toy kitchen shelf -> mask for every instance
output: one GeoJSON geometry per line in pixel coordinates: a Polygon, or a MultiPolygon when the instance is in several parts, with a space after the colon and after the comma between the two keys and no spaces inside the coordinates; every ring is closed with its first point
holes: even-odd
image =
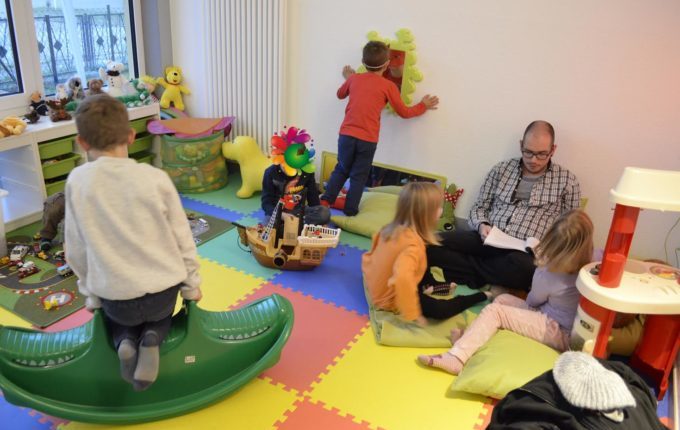
{"type": "MultiPolygon", "coordinates": [[[[74,120],[55,122],[50,122],[49,117],[43,116],[38,123],[28,125],[23,134],[0,139],[0,188],[10,192],[4,199],[0,199],[3,209],[5,231],[10,231],[41,219],[44,201],[47,196],[59,190],[65,180],[65,175],[76,165],[86,161],[86,155],[73,139],[77,131],[74,120]],[[44,175],[43,162],[56,155],[62,157],[52,165],[44,175]],[[54,145],[50,147],[38,145],[49,141],[54,145]]],[[[155,103],[151,105],[128,109],[131,126],[137,130],[138,134],[145,129],[145,119],[157,119],[159,115],[159,105],[155,103]]],[[[153,154],[159,154],[159,138],[153,138],[151,148],[145,148],[153,154]]],[[[159,166],[160,157],[156,157],[155,163],[159,166]]]]}

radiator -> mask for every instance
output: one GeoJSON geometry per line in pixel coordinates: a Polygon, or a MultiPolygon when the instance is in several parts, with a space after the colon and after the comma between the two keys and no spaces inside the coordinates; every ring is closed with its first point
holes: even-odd
{"type": "Polygon", "coordinates": [[[206,26],[203,30],[207,52],[215,54],[206,56],[207,82],[211,83],[208,89],[206,104],[210,116],[237,116],[230,136],[247,135],[255,138],[265,154],[269,154],[269,141],[272,134],[283,127],[282,120],[284,73],[284,45],[286,0],[207,0],[204,6],[206,26]]]}

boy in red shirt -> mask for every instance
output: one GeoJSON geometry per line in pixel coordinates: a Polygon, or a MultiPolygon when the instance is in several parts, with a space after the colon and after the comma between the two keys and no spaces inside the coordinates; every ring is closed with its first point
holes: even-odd
{"type": "Polygon", "coordinates": [[[347,194],[344,213],[349,216],[356,215],[363,190],[369,175],[379,135],[381,112],[388,102],[400,117],[409,118],[421,115],[428,109],[435,109],[439,101],[436,96],[425,95],[419,103],[411,107],[406,106],[401,99],[400,90],[394,83],[382,77],[390,63],[390,53],[388,45],[378,41],[370,41],[363,49],[363,63],[366,68],[366,73],[358,74],[349,66],[344,66],[343,75],[346,80],[336,93],[339,99],[349,98],[340,132],[338,143],[338,163],[332,173],[322,200],[322,204],[332,205],[346,180],[350,178],[350,187],[347,194]]]}

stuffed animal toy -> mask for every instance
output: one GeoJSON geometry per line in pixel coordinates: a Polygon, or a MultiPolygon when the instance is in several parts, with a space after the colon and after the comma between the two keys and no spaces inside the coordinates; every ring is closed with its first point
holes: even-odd
{"type": "Polygon", "coordinates": [[[31,99],[30,107],[34,110],[40,115],[46,116],[48,113],[48,108],[40,92],[36,91],[31,94],[30,100],[31,99]]]}
{"type": "Polygon", "coordinates": [[[72,76],[66,83],[66,87],[69,100],[81,100],[85,98],[84,91],[82,87],[82,82],[80,78],[76,76],[72,76]]]}
{"type": "Polygon", "coordinates": [[[27,125],[21,118],[14,116],[8,116],[0,122],[1,129],[0,130],[4,135],[4,137],[11,135],[17,135],[21,134],[25,130],[27,125]],[[9,134],[5,134],[6,131],[9,134]]]}
{"type": "Polygon", "coordinates": [[[456,184],[450,184],[444,192],[443,214],[438,223],[438,230],[452,231],[455,227],[455,209],[458,200],[463,193],[465,189],[457,189],[456,184]]]}
{"type": "Polygon", "coordinates": [[[254,138],[247,136],[237,136],[233,142],[223,142],[222,149],[223,156],[228,160],[238,162],[240,166],[242,181],[242,185],[235,195],[240,198],[249,198],[257,191],[261,191],[264,172],[272,163],[270,159],[264,155],[254,138]]]}
{"type": "Polygon", "coordinates": [[[49,113],[50,119],[54,122],[65,120],[70,120],[71,116],[65,109],[65,107],[68,102],[67,98],[63,98],[58,100],[49,100],[46,102],[49,109],[49,113]]]}
{"type": "Polygon", "coordinates": [[[56,87],[55,92],[56,90],[55,99],[58,100],[67,99],[68,101],[68,93],[66,87],[66,85],[62,84],[57,84],[56,87]]]}
{"type": "Polygon", "coordinates": [[[36,110],[31,106],[29,106],[29,112],[24,115],[24,118],[28,123],[33,124],[38,122],[40,118],[40,116],[36,110]]]}
{"type": "Polygon", "coordinates": [[[99,79],[90,79],[88,82],[88,90],[86,90],[85,95],[88,96],[99,94],[103,94],[104,93],[102,89],[102,88],[104,84],[103,80],[99,79]]]}
{"type": "Polygon", "coordinates": [[[164,89],[161,99],[160,104],[163,109],[169,109],[171,102],[177,110],[183,111],[185,107],[182,98],[182,94],[191,94],[187,87],[180,85],[183,77],[181,68],[176,66],[171,66],[165,68],[165,79],[161,77],[156,80],[157,84],[161,85],[164,89]]]}
{"type": "Polygon", "coordinates": [[[99,75],[104,82],[108,84],[108,94],[114,97],[118,97],[135,94],[136,90],[132,86],[125,78],[122,74],[125,66],[121,63],[112,61],[108,61],[106,65],[106,69],[102,68],[99,69],[99,75]]]}
{"type": "Polygon", "coordinates": [[[151,98],[153,102],[159,102],[158,98],[155,96],[154,92],[157,87],[156,79],[148,75],[144,75],[139,78],[139,85],[143,85],[148,93],[149,93],[151,98]]]}

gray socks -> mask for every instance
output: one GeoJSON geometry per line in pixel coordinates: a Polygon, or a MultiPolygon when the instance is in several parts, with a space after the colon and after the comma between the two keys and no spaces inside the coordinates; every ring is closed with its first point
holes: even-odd
{"type": "Polygon", "coordinates": [[[124,339],[119,345],[117,352],[120,362],[120,372],[123,379],[129,383],[133,383],[133,376],[137,362],[137,346],[131,339],[124,339]]]}
{"type": "Polygon", "coordinates": [[[147,389],[157,378],[159,369],[159,338],[156,332],[150,331],[145,333],[139,346],[138,357],[133,377],[133,386],[136,391],[142,391],[147,389]]]}

